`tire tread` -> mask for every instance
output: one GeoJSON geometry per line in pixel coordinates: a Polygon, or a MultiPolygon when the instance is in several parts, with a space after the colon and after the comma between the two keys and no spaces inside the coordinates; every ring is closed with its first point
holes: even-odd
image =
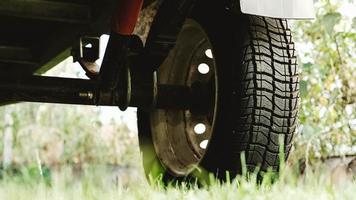
{"type": "Polygon", "coordinates": [[[237,132],[240,145],[236,151],[239,154],[245,151],[247,167],[253,171],[258,165],[262,171],[266,171],[269,167],[275,170],[279,167],[279,155],[280,146],[283,145],[285,152],[285,160],[288,155],[294,133],[296,129],[299,100],[299,77],[295,53],[294,44],[286,20],[282,19],[276,19],[253,16],[249,16],[250,25],[248,31],[249,38],[244,45],[245,49],[244,54],[244,75],[241,88],[243,88],[242,97],[242,113],[235,128],[234,132],[237,132]],[[280,142],[280,136],[284,137],[283,144],[280,142]]]}

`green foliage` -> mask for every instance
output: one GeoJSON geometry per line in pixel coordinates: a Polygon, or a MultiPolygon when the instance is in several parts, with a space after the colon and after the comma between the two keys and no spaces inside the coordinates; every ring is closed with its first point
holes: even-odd
{"type": "Polygon", "coordinates": [[[86,199],[167,199],[200,199],[204,200],[211,199],[223,200],[236,199],[281,199],[279,200],[291,199],[354,199],[356,184],[349,180],[338,184],[333,183],[328,175],[319,169],[317,172],[308,172],[306,176],[301,175],[294,170],[285,168],[282,173],[278,174],[279,178],[275,179],[275,174],[271,173],[267,173],[259,184],[256,183],[257,177],[254,173],[247,177],[239,177],[224,184],[216,180],[211,180],[212,184],[204,186],[190,185],[172,185],[166,188],[161,183],[150,187],[146,182],[136,180],[131,178],[131,183],[123,184],[121,179],[117,182],[110,179],[105,179],[107,176],[107,171],[103,169],[88,170],[80,179],[75,179],[76,175],[68,171],[57,172],[53,174],[52,180],[49,185],[46,181],[22,182],[12,179],[0,180],[0,199],[12,200],[25,199],[73,199],[77,200],[86,199]]]}
{"type": "MultiPolygon", "coordinates": [[[[138,156],[138,147],[136,138],[132,137],[129,130],[125,124],[110,123],[103,125],[99,119],[100,113],[100,109],[91,107],[79,106],[72,106],[23,103],[1,108],[0,112],[11,112],[14,120],[13,131],[14,136],[13,147],[13,162],[14,166],[20,166],[24,164],[33,164],[40,163],[52,167],[56,167],[64,165],[71,165],[81,167],[87,164],[106,164],[137,165],[136,161],[138,156]]],[[[4,137],[2,131],[0,137],[4,137]]],[[[0,140],[2,145],[4,140],[0,140]]]]}
{"type": "Polygon", "coordinates": [[[320,0],[315,4],[317,13],[316,19],[311,21],[300,21],[293,24],[292,28],[299,55],[299,64],[301,68],[301,77],[300,88],[302,101],[301,105],[299,134],[296,145],[296,150],[303,154],[307,151],[306,157],[311,158],[324,157],[332,155],[340,155],[356,153],[356,38],[355,19],[345,15],[348,13],[340,13],[340,7],[345,6],[348,2],[338,1],[320,0]]]}
{"type": "Polygon", "coordinates": [[[336,12],[330,12],[322,16],[321,22],[324,28],[326,33],[329,35],[333,35],[334,29],[337,24],[340,23],[342,15],[340,13],[336,12]]]}

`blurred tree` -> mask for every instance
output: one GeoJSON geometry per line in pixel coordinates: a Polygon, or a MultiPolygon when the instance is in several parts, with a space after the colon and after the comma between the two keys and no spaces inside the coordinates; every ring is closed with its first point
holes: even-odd
{"type": "Polygon", "coordinates": [[[4,127],[3,148],[3,158],[2,163],[3,161],[3,168],[5,169],[11,166],[12,162],[13,150],[13,127],[13,120],[11,114],[12,113],[6,113],[4,119],[4,127]]]}
{"type": "Polygon", "coordinates": [[[300,21],[295,23],[292,27],[299,55],[299,63],[301,70],[301,81],[300,85],[302,102],[301,105],[300,121],[301,125],[299,130],[300,134],[296,144],[296,149],[302,151],[307,150],[307,156],[313,158],[334,155],[339,155],[352,154],[356,153],[356,29],[355,24],[356,20],[355,15],[355,11],[356,7],[353,0],[345,1],[320,0],[315,3],[316,9],[316,19],[311,21],[300,21]]]}

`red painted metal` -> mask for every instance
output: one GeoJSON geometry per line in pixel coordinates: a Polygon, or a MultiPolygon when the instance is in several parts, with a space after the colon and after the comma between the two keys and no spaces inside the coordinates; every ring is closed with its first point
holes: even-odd
{"type": "Polygon", "coordinates": [[[143,4],[143,0],[118,0],[118,7],[112,18],[111,28],[113,33],[124,35],[131,35],[133,32],[136,24],[138,20],[139,14],[143,4]]]}

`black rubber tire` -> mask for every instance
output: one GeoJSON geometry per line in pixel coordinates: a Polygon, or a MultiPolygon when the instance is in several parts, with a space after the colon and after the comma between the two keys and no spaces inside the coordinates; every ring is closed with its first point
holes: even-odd
{"type": "MultiPolygon", "coordinates": [[[[286,20],[236,14],[226,11],[217,11],[207,6],[200,6],[199,9],[194,10],[191,18],[198,22],[205,30],[213,46],[214,57],[217,65],[218,88],[219,92],[215,128],[206,153],[199,165],[205,171],[212,173],[218,178],[225,179],[227,170],[232,177],[242,172],[241,154],[244,152],[247,170],[254,171],[258,168],[263,172],[269,169],[278,170],[279,164],[280,147],[284,147],[284,159],[288,157],[296,127],[299,96],[299,80],[294,47],[286,20]]],[[[146,174],[152,178],[162,177],[164,181],[184,180],[193,174],[189,174],[185,177],[176,177],[166,170],[157,157],[153,145],[150,121],[150,113],[138,110],[138,125],[140,146],[143,154],[143,160],[146,174]]],[[[195,178],[200,176],[194,174],[195,178]]]]}

